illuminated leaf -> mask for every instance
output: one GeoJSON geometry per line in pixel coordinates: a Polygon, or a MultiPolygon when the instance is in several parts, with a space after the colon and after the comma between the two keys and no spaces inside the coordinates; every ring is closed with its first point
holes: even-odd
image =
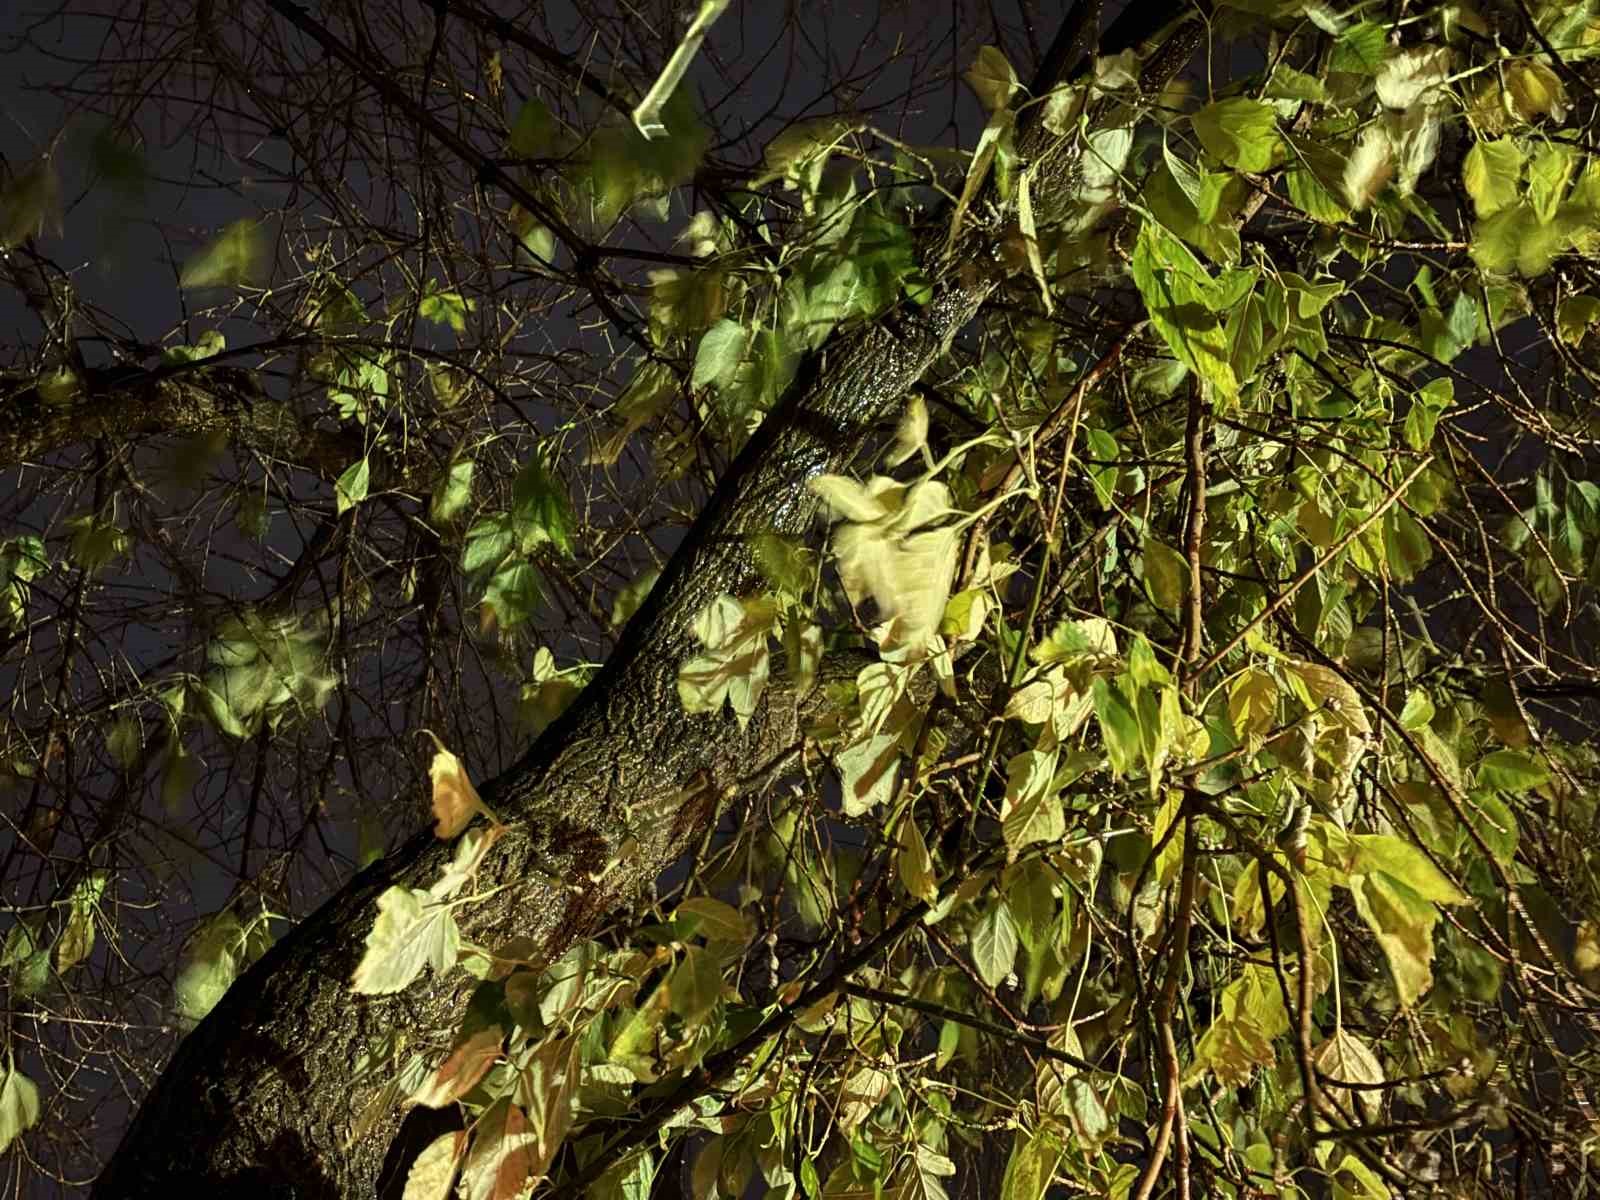
{"type": "Polygon", "coordinates": [[[343,472],[336,482],[336,513],[342,514],[366,498],[370,479],[370,460],[364,456],[343,472]]]}
{"type": "Polygon", "coordinates": [[[1015,756],[1008,762],[1006,791],[1001,808],[1002,832],[1012,858],[1027,846],[1041,842],[1049,844],[1058,843],[1065,833],[1065,818],[1059,792],[1051,786],[1056,768],[1056,754],[1031,749],[1015,756]]]}
{"type": "Polygon", "coordinates": [[[1463,181],[1478,217],[1485,218],[1518,202],[1519,184],[1524,164],[1524,155],[1518,142],[1509,137],[1491,141],[1475,141],[1463,160],[1463,181]]]}
{"type": "Polygon", "coordinates": [[[972,958],[980,976],[990,987],[997,987],[1013,972],[1020,941],[1016,926],[1008,907],[1003,900],[995,900],[980,916],[970,934],[972,958]]]}
{"type": "Polygon", "coordinates": [[[50,160],[46,159],[12,175],[0,191],[0,250],[15,247],[27,239],[59,231],[61,221],[58,180],[50,160]]]}
{"type": "Polygon", "coordinates": [[[441,1135],[428,1144],[411,1165],[401,1200],[447,1200],[453,1193],[456,1174],[469,1134],[464,1130],[455,1130],[441,1135]]]}
{"type": "Polygon", "coordinates": [[[470,502],[475,464],[472,459],[460,459],[450,463],[436,485],[430,501],[429,514],[433,523],[445,523],[454,519],[470,502]]]}
{"type": "Polygon", "coordinates": [[[461,1184],[469,1200],[513,1200],[523,1192],[525,1184],[541,1170],[539,1150],[542,1135],[518,1106],[502,1095],[478,1119],[470,1148],[463,1166],[461,1184]]]}
{"type": "Polygon", "coordinates": [[[352,977],[352,990],[367,994],[387,994],[403,990],[429,965],[439,975],[454,966],[460,949],[459,929],[447,904],[434,902],[428,892],[396,885],[387,889],[378,898],[379,915],[365,942],[365,952],[352,977]]]}
{"type": "Polygon", "coordinates": [[[769,639],[777,633],[777,600],[767,595],[745,601],[723,594],[698,614],[692,629],[706,650],[686,660],[679,669],[677,681],[678,694],[687,712],[717,712],[726,702],[733,710],[742,727],[749,721],[766,686],[770,670],[769,639]]]}
{"type": "Polygon", "coordinates": [[[419,302],[418,315],[424,320],[447,327],[459,334],[465,332],[465,319],[475,306],[476,302],[457,291],[441,289],[436,279],[430,279],[419,302]]]}
{"type": "Polygon", "coordinates": [[[1517,750],[1504,749],[1491,752],[1478,761],[1474,768],[1478,785],[1520,794],[1546,784],[1551,776],[1548,767],[1529,755],[1517,750]]]}
{"type": "Polygon", "coordinates": [[[1352,874],[1350,888],[1357,912],[1373,932],[1385,953],[1402,1007],[1410,1009],[1432,986],[1433,930],[1438,915],[1434,905],[1400,879],[1379,869],[1367,874],[1352,874]]]}
{"type": "Polygon", "coordinates": [[[437,748],[430,764],[431,796],[432,812],[436,819],[435,836],[445,841],[456,837],[477,814],[488,812],[458,757],[446,749],[436,736],[425,730],[437,748]]]}
{"type": "Polygon", "coordinates": [[[937,882],[934,872],[932,858],[914,815],[908,812],[901,822],[896,862],[899,877],[908,894],[918,899],[931,902],[937,897],[937,882]]]}
{"type": "Polygon", "coordinates": [[[1240,96],[1208,104],[1192,116],[1193,129],[1206,150],[1218,160],[1241,171],[1262,172],[1272,166],[1281,143],[1277,130],[1275,109],[1270,105],[1240,96]]]}
{"type": "Polygon", "coordinates": [[[933,525],[951,512],[948,488],[934,480],[905,485],[878,475],[864,485],[844,476],[824,475],[812,479],[809,485],[843,521],[833,534],[832,545],[843,585],[853,604],[861,605],[869,596],[877,602],[881,620],[892,623],[891,641],[917,650],[927,645],[942,620],[954,572],[958,541],[954,527],[933,525]]]}
{"type": "Polygon", "coordinates": [[[991,113],[1005,107],[1020,86],[1015,70],[1000,50],[989,44],[979,49],[974,62],[963,73],[963,78],[973,90],[986,110],[991,113]]]}
{"type": "Polygon", "coordinates": [[[1192,1082],[1209,1071],[1223,1087],[1233,1088],[1247,1086],[1257,1068],[1270,1066],[1277,1060],[1273,1042],[1289,1029],[1288,1015],[1275,971],[1269,966],[1249,965],[1222,990],[1213,1021],[1199,1040],[1186,1078],[1192,1082]]]}

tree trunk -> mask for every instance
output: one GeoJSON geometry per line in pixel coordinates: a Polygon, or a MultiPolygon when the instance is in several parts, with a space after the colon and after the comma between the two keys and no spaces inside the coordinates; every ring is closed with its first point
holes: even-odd
{"type": "MultiPolygon", "coordinates": [[[[723,797],[789,751],[799,738],[802,699],[777,680],[744,730],[728,715],[685,713],[675,688],[679,663],[695,649],[690,622],[718,594],[747,591],[755,578],[746,535],[770,528],[791,536],[809,533],[818,507],[805,481],[845,466],[873,427],[919,378],[997,285],[997,229],[979,201],[952,251],[928,250],[923,269],[937,285],[932,303],[835,336],[805,361],[782,403],[745,446],[601,672],[563,717],[482,794],[509,825],[481,866],[477,892],[501,891],[458,912],[463,937],[491,948],[514,936],[532,937],[548,962],[654,879],[706,831],[723,797]]],[[[426,976],[396,996],[359,996],[349,988],[382,892],[395,883],[425,888],[452,857],[452,847],[424,831],[360,874],[273,947],[182,1042],[96,1186],[95,1196],[120,1199],[180,1195],[186,1186],[229,1197],[370,1197],[404,1177],[405,1161],[384,1163],[400,1116],[388,1113],[355,1145],[345,1148],[352,1122],[369,1096],[350,1094],[358,1054],[392,1028],[441,1033],[454,1028],[473,980],[462,972],[426,976]]],[[[1035,208],[1070,194],[1081,138],[1056,139],[1036,123],[1019,134],[1019,149],[1031,164],[1035,208]]],[[[1162,83],[1188,61],[1201,27],[1192,21],[1165,39],[1156,59],[1162,83]]],[[[1152,3],[1107,35],[1128,45],[1182,6],[1152,3]]],[[[940,228],[924,244],[943,247],[940,228]]]]}

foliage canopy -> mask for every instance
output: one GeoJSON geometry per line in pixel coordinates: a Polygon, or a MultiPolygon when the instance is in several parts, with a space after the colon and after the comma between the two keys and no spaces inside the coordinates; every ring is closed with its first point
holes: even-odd
{"type": "MultiPolygon", "coordinates": [[[[312,1074],[306,1109],[344,1141],[307,1149],[328,1159],[426,1109],[454,1118],[404,1163],[406,1197],[641,1196],[1322,1196],[1555,1194],[1600,1170],[1591,1104],[1600,995],[1600,888],[1589,862],[1599,780],[1592,698],[1600,692],[1600,271],[1600,5],[1243,0],[1131,7],[1078,66],[1073,30],[1099,31],[1100,6],[1081,3],[1052,47],[1034,11],[956,5],[952,38],[903,7],[700,5],[582,3],[507,16],[476,0],[394,7],[256,0],[231,11],[161,2],[100,22],[103,51],[56,90],[67,131],[8,164],[0,205],[4,279],[34,328],[0,373],[0,650],[6,979],[0,1146],[13,1188],[86,1176],[116,1139],[113,1090],[78,1081],[89,1067],[137,1102],[178,1032],[224,1041],[246,990],[285,972],[286,942],[345,910],[341,1013],[424,995],[430,1015],[363,1040],[342,1074],[312,1074]],[[660,761],[704,748],[706,768],[661,781],[619,752],[594,803],[528,817],[582,711],[688,733],[660,761]],[[871,344],[896,388],[859,371],[809,458],[772,435],[871,344]],[[76,268],[90,253],[124,270],[151,228],[169,237],[144,313],[114,311],[115,277],[76,268]],[[177,164],[206,200],[205,234],[156,221],[177,164]],[[630,710],[627,665],[668,662],[670,691],[630,710]],[[661,594],[700,598],[664,635],[661,594]],[[85,230],[80,210],[136,212],[85,230]]],[[[330,1036],[340,1017],[310,1005],[304,1040],[330,1036]]]]}

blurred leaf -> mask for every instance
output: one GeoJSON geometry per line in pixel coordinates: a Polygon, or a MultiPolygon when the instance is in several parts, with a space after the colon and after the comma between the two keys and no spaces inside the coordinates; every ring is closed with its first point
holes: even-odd
{"type": "Polygon", "coordinates": [[[68,918],[55,948],[57,973],[64,974],[91,954],[95,941],[95,918],[101,898],[109,881],[109,872],[102,870],[95,870],[87,873],[79,880],[69,899],[70,908],[68,918]]]}
{"type": "Polygon", "coordinates": [[[17,246],[27,239],[60,231],[61,220],[57,178],[50,160],[44,159],[13,175],[0,189],[0,250],[17,246]]]}
{"type": "Polygon", "coordinates": [[[432,522],[441,524],[450,522],[466,508],[472,497],[472,483],[475,466],[473,459],[458,459],[451,462],[435,486],[430,500],[429,515],[432,522]]]}
{"type": "Polygon", "coordinates": [[[38,1122],[41,1110],[37,1086],[17,1069],[8,1051],[6,1069],[0,1077],[0,1154],[4,1153],[14,1140],[38,1122]]]}
{"type": "Polygon", "coordinates": [[[980,47],[975,59],[962,76],[978,97],[987,112],[992,113],[1007,106],[1012,96],[1021,87],[1014,69],[1001,51],[990,44],[980,47]]]}
{"type": "Polygon", "coordinates": [[[501,627],[505,629],[512,629],[532,618],[543,599],[543,588],[538,571],[528,562],[511,562],[495,573],[486,586],[482,603],[490,610],[501,627]]]}
{"type": "Polygon", "coordinates": [[[562,555],[571,556],[574,551],[577,522],[564,481],[545,459],[546,451],[540,450],[531,455],[514,482],[510,512],[522,554],[531,554],[538,546],[549,543],[562,555]]]}
{"type": "Polygon", "coordinates": [[[1475,768],[1477,782],[1480,787],[1488,787],[1521,794],[1548,783],[1551,777],[1549,769],[1535,758],[1518,750],[1505,749],[1491,752],[1478,761],[1475,768]]]}
{"type": "Polygon", "coordinates": [[[442,290],[436,280],[430,279],[419,303],[418,314],[422,319],[448,327],[458,334],[464,333],[466,316],[474,309],[476,302],[453,290],[442,290]]]}
{"type": "Polygon", "coordinates": [[[114,524],[92,515],[84,515],[67,519],[65,526],[70,534],[69,552],[76,565],[88,572],[93,573],[128,553],[130,544],[127,533],[114,524]]]}
{"type": "Polygon", "coordinates": [[[264,281],[269,267],[269,249],[266,233],[261,223],[250,219],[243,219],[228,226],[219,237],[191,257],[185,265],[180,276],[180,285],[185,288],[199,288],[217,286],[251,286],[264,281]]]}
{"type": "Polygon", "coordinates": [[[663,137],[669,132],[663,121],[663,111],[669,100],[677,91],[702,42],[713,24],[727,7],[731,0],[700,0],[697,10],[673,52],[664,65],[658,77],[633,111],[632,118],[639,132],[647,139],[663,137]]]}
{"type": "Polygon", "coordinates": [[[749,721],[765,688],[770,668],[768,639],[776,634],[777,602],[772,597],[758,597],[745,601],[723,594],[706,607],[694,620],[694,634],[706,650],[686,660],[679,669],[677,681],[678,694],[687,712],[717,712],[726,703],[731,706],[742,727],[749,721]]]}

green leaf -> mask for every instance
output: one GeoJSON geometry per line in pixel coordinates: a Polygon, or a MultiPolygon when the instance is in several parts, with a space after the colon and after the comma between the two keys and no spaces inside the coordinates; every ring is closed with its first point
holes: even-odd
{"type": "Polygon", "coordinates": [[[1482,839],[1496,860],[1508,866],[1513,862],[1520,835],[1519,825],[1515,814],[1496,791],[1480,790],[1469,794],[1467,806],[1467,821],[1482,839]]]}
{"type": "Polygon", "coordinates": [[[1212,1023],[1196,1045],[1194,1058],[1185,1077],[1191,1083],[1209,1071],[1223,1087],[1243,1087],[1249,1083],[1256,1068],[1271,1066],[1277,1059],[1272,1042],[1289,1029],[1288,1015],[1275,971],[1269,966],[1249,965],[1222,990],[1212,1023]]]}
{"type": "Polygon", "coordinates": [[[513,123],[508,140],[508,145],[513,154],[525,158],[540,158],[549,156],[555,148],[558,127],[548,108],[538,98],[530,97],[521,106],[513,123]]]}
{"type": "Polygon", "coordinates": [[[586,153],[586,168],[578,170],[591,202],[594,225],[607,229],[638,201],[662,194],[692,178],[710,137],[694,110],[691,85],[680,87],[661,109],[658,119],[665,136],[646,138],[630,123],[603,127],[591,137],[586,153]]]}
{"type": "Polygon", "coordinates": [[[1038,1200],[1048,1194],[1062,1151],[1057,1139],[1042,1129],[1029,1132],[1019,1128],[1014,1135],[1012,1154],[1008,1162],[1000,1190],[999,1200],[1038,1200]]]}
{"type": "Polygon", "coordinates": [[[901,822],[898,847],[895,861],[899,877],[908,894],[920,900],[931,902],[937,897],[937,881],[930,852],[913,813],[908,812],[901,822]]]}
{"type": "Polygon", "coordinates": [[[95,572],[129,552],[129,536],[115,524],[92,515],[84,515],[68,519],[65,525],[70,534],[69,552],[76,565],[89,572],[95,572]]]}
{"type": "Polygon", "coordinates": [[[193,793],[194,786],[198,779],[200,764],[196,757],[186,752],[180,742],[169,756],[163,770],[161,786],[161,797],[164,811],[170,816],[176,816],[181,812],[184,804],[193,793]]]}
{"type": "Polygon", "coordinates": [[[1096,676],[1092,686],[1095,710],[1114,776],[1126,775],[1138,765],[1142,751],[1139,724],[1135,712],[1119,688],[1103,676],[1096,676]]]}
{"type": "Polygon", "coordinates": [[[491,609],[500,628],[511,629],[530,619],[544,597],[539,572],[528,562],[514,562],[503,567],[492,576],[485,590],[483,604],[491,609]]]}
{"type": "Polygon", "coordinates": [[[468,576],[497,567],[517,544],[511,515],[503,513],[481,518],[469,528],[464,541],[462,569],[468,576]]]}
{"type": "Polygon", "coordinates": [[[694,621],[694,632],[706,651],[686,660],[679,669],[677,687],[680,699],[688,712],[716,712],[727,702],[743,727],[749,721],[765,688],[770,669],[769,639],[777,633],[777,605],[773,597],[759,597],[744,601],[724,594],[712,602],[694,621]]]}
{"type": "Polygon", "coordinates": [[[549,543],[561,554],[570,557],[574,551],[577,522],[565,485],[560,476],[546,461],[544,450],[530,456],[514,483],[510,514],[522,553],[528,554],[541,545],[549,543]]]}
{"type": "Polygon", "coordinates": [[[459,514],[470,501],[475,464],[472,459],[459,459],[451,463],[435,486],[430,502],[430,519],[437,524],[447,523],[459,514]]]}
{"type": "Polygon", "coordinates": [[[99,903],[109,880],[109,872],[102,870],[88,872],[77,884],[69,900],[70,906],[69,916],[55,947],[57,973],[64,974],[91,954],[95,941],[95,917],[99,903]]]}
{"type": "Polygon", "coordinates": [[[245,931],[231,909],[223,909],[205,922],[184,950],[174,982],[174,1000],[177,1011],[188,1022],[197,1023],[216,1005],[241,970],[241,958],[246,946],[245,931]]]}
{"type": "Polygon", "coordinates": [[[37,1123],[41,1110],[37,1086],[17,1069],[8,1053],[7,1065],[0,1077],[0,1154],[4,1153],[14,1140],[37,1123]]]}
{"type": "Polygon", "coordinates": [[[143,748],[143,739],[138,721],[130,716],[123,716],[114,722],[106,737],[107,748],[113,760],[121,770],[127,771],[136,766],[143,748]]]}
{"type": "Polygon", "coordinates": [[[343,472],[336,482],[336,512],[340,515],[362,501],[367,497],[370,477],[370,462],[368,457],[364,456],[343,472]]]}
{"type": "Polygon", "coordinates": [[[1338,38],[1329,61],[1329,69],[1333,72],[1344,72],[1366,76],[1375,76],[1387,57],[1388,47],[1387,32],[1383,25],[1372,21],[1364,21],[1348,27],[1338,38]]]}
{"type": "Polygon", "coordinates": [[[180,276],[180,287],[199,288],[217,286],[248,286],[263,281],[267,271],[269,250],[265,231],[261,223],[247,218],[230,224],[218,238],[189,259],[180,276]]]}
{"type": "Polygon", "coordinates": [[[707,896],[685,898],[676,908],[673,920],[680,937],[687,938],[700,935],[710,942],[720,941],[742,945],[751,937],[751,927],[744,915],[731,905],[707,896]]]}
{"type": "Polygon", "coordinates": [[[740,323],[724,318],[710,327],[702,337],[696,352],[691,378],[693,387],[721,386],[730,382],[746,351],[749,341],[749,333],[740,323]]]}
{"type": "Polygon", "coordinates": [[[1279,687],[1272,675],[1258,668],[1252,668],[1240,675],[1230,686],[1228,708],[1234,730],[1241,735],[1249,733],[1264,734],[1276,724],[1279,700],[1279,687]]]}
{"type": "Polygon", "coordinates": [[[50,978],[50,947],[41,936],[43,925],[43,915],[20,918],[7,933],[3,952],[0,952],[0,967],[7,968],[9,986],[21,997],[31,997],[43,991],[50,978]]]}
{"type": "Polygon", "coordinates": [[[1221,401],[1230,404],[1238,397],[1238,384],[1231,365],[1228,345],[1215,306],[1220,298],[1216,284],[1192,253],[1171,235],[1149,220],[1142,225],[1132,258],[1132,275],[1150,314],[1151,322],[1177,358],[1210,383],[1221,401]]]}
{"type": "Polygon", "coordinates": [[[194,345],[180,345],[169,347],[162,352],[160,360],[163,365],[174,365],[202,361],[221,353],[226,347],[226,339],[219,330],[208,330],[203,333],[194,345]]]}
{"type": "Polygon", "coordinates": [[[1281,146],[1276,123],[1276,111],[1269,105],[1240,96],[1211,103],[1194,114],[1192,122],[1196,135],[1209,153],[1225,164],[1247,172],[1261,172],[1270,169],[1281,146]]]}
{"type": "Polygon", "coordinates": [[[1158,607],[1175,614],[1183,604],[1188,588],[1190,572],[1188,562],[1179,552],[1157,539],[1146,536],[1142,548],[1145,587],[1152,600],[1158,607]]]}
{"type": "Polygon", "coordinates": [[[1502,749],[1486,754],[1475,766],[1477,786],[1522,794],[1548,782],[1551,776],[1547,765],[1518,750],[1502,749]]]}
{"type": "Polygon", "coordinates": [[[1016,955],[1020,944],[1017,930],[1009,909],[1003,900],[996,899],[979,917],[970,934],[972,958],[980,976],[990,987],[998,987],[1014,970],[1016,955]]]}
{"type": "Polygon", "coordinates": [[[702,1021],[722,996],[721,956],[704,947],[691,945],[685,948],[682,957],[667,980],[672,1011],[691,1027],[702,1021]]]}
{"type": "Polygon", "coordinates": [[[1096,1154],[1112,1132],[1112,1119],[1104,1103],[1085,1076],[1076,1073],[1064,1081],[1063,1090],[1068,1118],[1077,1142],[1089,1154],[1096,1154]]]}
{"type": "Polygon", "coordinates": [[[1001,810],[1002,831],[1009,852],[1013,857],[1027,846],[1038,843],[1054,844],[1060,841],[1065,832],[1065,820],[1060,793],[1051,786],[1056,770],[1056,754],[1031,749],[1015,756],[1008,762],[1006,791],[1001,810]]]}
{"type": "Polygon", "coordinates": [[[1004,108],[1020,86],[1016,72],[1002,52],[992,45],[984,45],[978,50],[975,60],[961,75],[977,96],[987,112],[992,113],[1004,108]]]}
{"type": "Polygon", "coordinates": [[[476,302],[453,290],[442,290],[436,280],[431,278],[419,302],[418,314],[422,319],[448,327],[458,334],[465,332],[466,317],[474,308],[476,302]]]}
{"type": "Polygon", "coordinates": [[[1420,848],[1395,835],[1368,835],[1351,835],[1350,841],[1355,853],[1349,870],[1352,875],[1374,872],[1384,872],[1405,884],[1411,891],[1424,900],[1442,904],[1468,903],[1469,897],[1458,889],[1432,862],[1420,848]]]}
{"type": "Polygon", "coordinates": [[[1412,689],[1407,696],[1399,720],[1401,727],[1410,730],[1416,730],[1428,725],[1433,719],[1436,709],[1427,693],[1419,689],[1412,689]]]}
{"type": "Polygon", "coordinates": [[[1557,308],[1557,325],[1561,340],[1571,346],[1579,345],[1587,334],[1596,324],[1600,324],[1600,298],[1584,294],[1563,296],[1557,308]]]}

